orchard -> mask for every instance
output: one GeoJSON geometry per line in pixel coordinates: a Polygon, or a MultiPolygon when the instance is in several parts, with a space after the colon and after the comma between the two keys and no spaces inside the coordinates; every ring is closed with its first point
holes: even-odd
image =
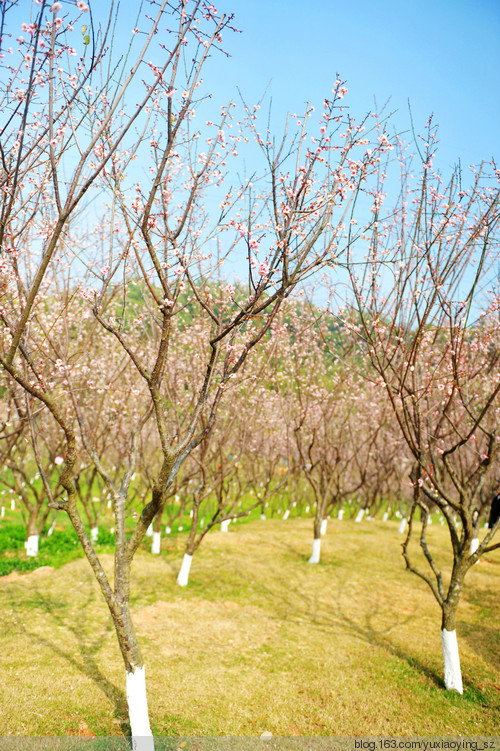
{"type": "MultiPolygon", "coordinates": [[[[13,559],[15,529],[22,523],[25,546],[14,560],[30,567],[64,532],[71,536],[75,561],[81,552],[112,626],[124,679],[128,720],[121,729],[144,749],[153,749],[157,699],[171,684],[147,692],[144,648],[147,619],[133,607],[147,593],[154,601],[190,603],[192,578],[210,588],[202,566],[216,570],[222,589],[235,574],[229,555],[246,557],[241,575],[250,582],[261,564],[255,534],[272,569],[273,537],[282,533],[300,558],[290,567],[307,582],[305,597],[328,576],[339,583],[331,564],[332,549],[346,566],[359,564],[367,524],[380,536],[379,556],[392,562],[368,584],[380,597],[396,586],[394,570],[407,566],[407,587],[425,585],[439,607],[444,668],[438,682],[448,702],[464,692],[457,635],[461,602],[474,575],[497,577],[500,516],[491,501],[500,492],[500,301],[498,285],[500,172],[492,161],[466,173],[441,174],[434,166],[437,136],[430,120],[415,158],[388,119],[371,112],[356,120],[345,105],[348,89],[339,76],[319,109],[309,104],[274,132],[259,105],[213,101],[204,73],[212,56],[224,56],[228,37],[238,32],[233,17],[200,0],[150,2],[139,10],[134,29],[118,7],[93,7],[82,1],[2,3],[0,283],[1,457],[0,485],[5,563],[13,559]],[[166,582],[161,558],[175,554],[175,578],[166,582]],[[235,542],[239,530],[251,530],[248,551],[235,542]],[[336,522],[326,561],[321,549],[336,522]],[[311,543],[303,547],[306,524],[311,543]]],[[[50,570],[49,589],[66,579],[73,563],[62,560],[50,570]]],[[[287,562],[276,553],[285,590],[287,562]]]]}

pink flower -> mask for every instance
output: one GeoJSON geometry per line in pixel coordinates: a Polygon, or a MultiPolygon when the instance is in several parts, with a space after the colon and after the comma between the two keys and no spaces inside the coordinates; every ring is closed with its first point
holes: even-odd
{"type": "Polygon", "coordinates": [[[59,466],[63,464],[64,462],[64,458],[60,456],[56,456],[54,460],[54,463],[59,466]]]}
{"type": "Polygon", "coordinates": [[[269,266],[267,262],[261,262],[259,266],[259,275],[262,276],[267,276],[269,273],[269,266]]]}
{"type": "Polygon", "coordinates": [[[89,7],[83,0],[79,0],[76,4],[78,9],[83,12],[88,12],[89,8],[89,7]]]}
{"type": "Polygon", "coordinates": [[[51,6],[50,11],[54,13],[59,12],[62,8],[62,6],[60,2],[56,2],[51,6]]]}

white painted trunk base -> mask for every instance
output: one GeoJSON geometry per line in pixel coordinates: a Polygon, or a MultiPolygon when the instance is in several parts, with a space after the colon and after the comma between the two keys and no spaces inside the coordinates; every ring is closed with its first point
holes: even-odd
{"type": "Polygon", "coordinates": [[[338,520],[342,520],[343,519],[344,511],[343,509],[340,509],[338,513],[338,520]]]}
{"type": "Polygon", "coordinates": [[[165,532],[166,534],[170,534],[171,530],[171,527],[167,525],[165,528],[165,532]]]}
{"type": "Polygon", "coordinates": [[[386,522],[388,518],[388,512],[384,512],[382,519],[383,522],[386,522]]]}
{"type": "Polygon", "coordinates": [[[98,534],[99,530],[98,527],[92,527],[90,531],[90,538],[93,543],[97,542],[98,538],[98,534]]]}
{"type": "Polygon", "coordinates": [[[311,563],[316,564],[320,562],[321,539],[316,537],[313,541],[312,554],[308,562],[311,563]]]}
{"type": "Polygon", "coordinates": [[[470,555],[472,555],[475,553],[479,546],[479,540],[477,537],[473,537],[471,541],[470,546],[470,555]]]}
{"type": "Polygon", "coordinates": [[[260,517],[261,520],[266,520],[266,518],[265,514],[261,514],[260,517]]]}
{"type": "Polygon", "coordinates": [[[135,748],[139,751],[154,751],[154,741],[151,730],[149,720],[145,676],[145,667],[140,668],[136,667],[134,671],[127,672],[126,677],[126,690],[129,713],[129,717],[131,728],[131,734],[135,742],[135,748]]]}
{"type": "Polygon", "coordinates": [[[35,557],[38,555],[38,551],[39,535],[29,535],[25,543],[26,551],[27,556],[35,557]]]}
{"type": "Polygon", "coordinates": [[[286,509],[283,516],[283,520],[285,520],[289,518],[289,509],[286,509]]]}
{"type": "Polygon", "coordinates": [[[152,554],[159,555],[161,551],[161,532],[153,532],[153,535],[151,551],[152,554]]]}
{"type": "Polygon", "coordinates": [[[403,517],[401,521],[399,526],[398,531],[400,534],[404,534],[404,533],[406,529],[406,524],[407,522],[405,517],[403,517]]]}
{"type": "Polygon", "coordinates": [[[223,532],[227,532],[231,520],[228,519],[221,522],[221,531],[223,532]]]}
{"type": "Polygon", "coordinates": [[[148,537],[152,537],[153,535],[153,527],[152,522],[148,527],[146,533],[146,534],[148,537]]]}
{"type": "Polygon", "coordinates": [[[11,500],[11,505],[10,507],[13,512],[15,509],[15,501],[13,500],[11,500]]]}
{"type": "Polygon", "coordinates": [[[190,569],[192,561],[192,555],[185,553],[183,559],[181,567],[177,579],[177,584],[180,586],[185,586],[188,584],[190,569]]]}
{"type": "Polygon", "coordinates": [[[51,525],[47,533],[47,536],[51,536],[52,535],[55,528],[55,523],[56,525],[55,519],[51,524],[51,525]]]}
{"type": "Polygon", "coordinates": [[[354,521],[358,523],[361,522],[364,516],[364,509],[360,509],[354,521]]]}
{"type": "Polygon", "coordinates": [[[3,518],[5,515],[5,508],[3,505],[1,508],[0,516],[3,518]]]}
{"type": "Polygon", "coordinates": [[[442,629],[441,635],[444,663],[444,680],[446,689],[451,690],[455,690],[461,694],[463,693],[463,689],[457,639],[455,630],[449,631],[442,629]]]}
{"type": "Polygon", "coordinates": [[[305,513],[309,513],[310,509],[310,507],[308,504],[305,509],[305,513]]]}
{"type": "Polygon", "coordinates": [[[326,534],[327,526],[327,520],[325,519],[323,519],[321,523],[320,531],[321,535],[325,535],[326,534]]]}

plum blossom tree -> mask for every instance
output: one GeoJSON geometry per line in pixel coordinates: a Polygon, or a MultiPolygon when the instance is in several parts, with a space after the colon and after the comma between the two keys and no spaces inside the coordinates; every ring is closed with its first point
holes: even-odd
{"type": "Polygon", "coordinates": [[[247,356],[268,337],[281,306],[301,282],[328,264],[334,266],[356,238],[350,225],[358,198],[374,175],[387,141],[379,138],[371,145],[365,120],[358,124],[344,111],[343,99],[347,91],[339,78],[312,134],[314,108],[308,105],[304,117],[278,139],[258,131],[256,110],[247,109],[240,123],[234,120],[234,105],[226,105],[203,126],[196,127],[195,112],[204,108],[201,73],[208,56],[219,48],[233,21],[202,0],[153,3],[153,15],[140,15],[122,50],[111,30],[127,22],[112,12],[100,28],[96,13],[89,17],[81,38],[76,28],[88,7],[83,1],[33,5],[33,17],[9,54],[2,86],[0,254],[2,267],[0,364],[7,375],[39,405],[58,433],[64,449],[57,482],[65,492],[49,504],[68,515],[107,603],[125,666],[131,732],[145,750],[153,747],[146,693],[144,662],[130,612],[130,571],[132,560],[155,516],[160,513],[184,461],[210,437],[225,393],[238,385],[247,356]],[[78,500],[77,477],[82,466],[93,467],[112,504],[116,537],[114,579],[107,576],[83,522],[78,500]],[[148,495],[132,529],[127,527],[127,509],[139,464],[141,442],[152,433],[158,448],[148,464],[148,495]],[[264,167],[256,179],[225,179],[241,148],[256,147],[264,167]],[[112,465],[117,453],[100,433],[100,415],[115,415],[125,442],[120,472],[112,465]],[[177,353],[194,335],[200,342],[188,376],[176,370],[177,353]],[[235,268],[246,275],[244,285],[230,281],[235,268]],[[103,397],[100,412],[95,412],[95,393],[103,397]],[[82,320],[86,339],[78,338],[82,320]]]}
{"type": "Polygon", "coordinates": [[[380,382],[385,388],[401,433],[412,455],[413,500],[403,552],[407,568],[427,583],[442,610],[441,634],[446,688],[463,692],[455,625],[465,574],[481,556],[500,547],[492,541],[499,526],[497,522],[472,549],[476,519],[497,478],[496,461],[500,449],[498,360],[499,354],[498,293],[491,284],[491,267],[498,263],[499,173],[494,164],[474,169],[470,186],[457,169],[446,184],[432,166],[437,134],[430,122],[422,151],[420,177],[412,179],[409,162],[404,162],[401,198],[390,214],[377,210],[375,227],[369,239],[368,264],[360,271],[352,255],[350,269],[363,348],[380,382]],[[447,578],[427,539],[427,528],[431,509],[439,508],[448,527],[453,558],[452,572],[447,578]],[[413,544],[416,526],[420,525],[420,559],[413,544]]]}

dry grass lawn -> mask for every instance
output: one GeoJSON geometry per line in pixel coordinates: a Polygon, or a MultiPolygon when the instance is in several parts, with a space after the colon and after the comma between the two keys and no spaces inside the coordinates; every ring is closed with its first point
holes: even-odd
{"type": "MultiPolygon", "coordinates": [[[[443,690],[439,610],[425,584],[404,570],[396,523],[331,521],[324,539],[321,565],[308,565],[312,538],[312,520],[270,520],[231,526],[229,533],[212,533],[194,557],[189,587],[180,590],[175,581],[182,556],[183,537],[164,540],[161,558],[138,552],[133,572],[134,620],[145,656],[152,727],[157,736],[245,736],[270,731],[276,736],[428,735],[495,736],[500,724],[500,550],[469,573],[457,623],[465,690],[463,696],[443,690]]],[[[81,559],[56,570],[42,568],[30,574],[0,578],[0,735],[119,735],[127,732],[123,666],[111,622],[86,560],[81,559]]],[[[448,544],[445,529],[435,525],[430,530],[431,541],[446,563],[448,544]]],[[[112,570],[111,556],[106,556],[105,565],[112,570]]]]}

